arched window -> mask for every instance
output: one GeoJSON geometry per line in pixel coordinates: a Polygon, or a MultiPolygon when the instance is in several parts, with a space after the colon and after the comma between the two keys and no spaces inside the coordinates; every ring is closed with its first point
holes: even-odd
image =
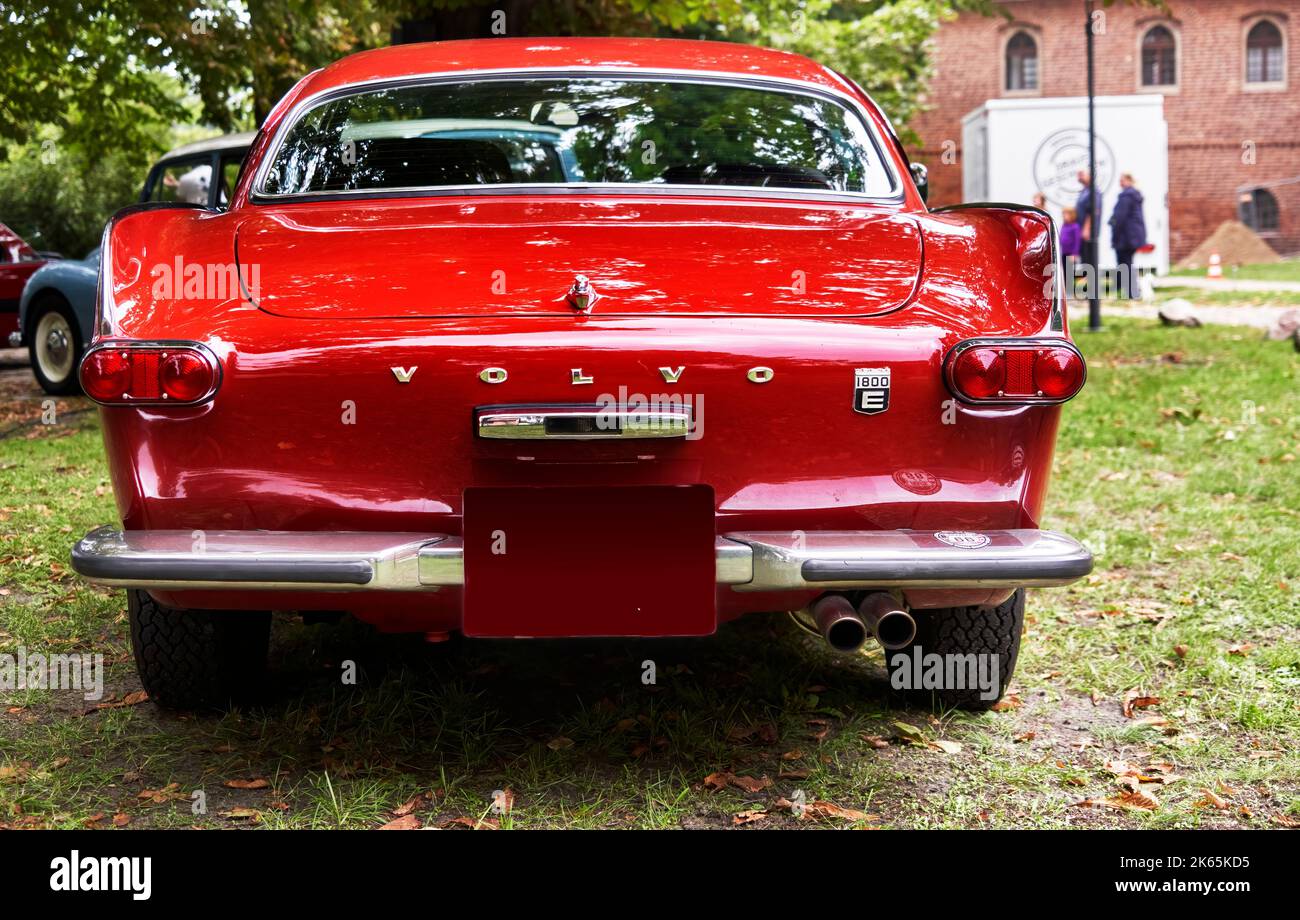
{"type": "Polygon", "coordinates": [[[1142,40],[1141,49],[1142,86],[1173,86],[1177,84],[1177,46],[1175,36],[1169,28],[1163,25],[1155,25],[1146,32],[1142,40]]]}
{"type": "Polygon", "coordinates": [[[1258,188],[1243,193],[1240,197],[1240,214],[1242,222],[1258,233],[1276,233],[1280,226],[1279,206],[1276,196],[1266,189],[1258,188]]]}
{"type": "Polygon", "coordinates": [[[1017,31],[1006,44],[1005,60],[1006,78],[1005,87],[1007,91],[1033,91],[1039,89],[1038,52],[1037,42],[1027,31],[1017,31]]]}
{"type": "Polygon", "coordinates": [[[1284,82],[1284,46],[1283,35],[1277,24],[1265,18],[1256,23],[1247,33],[1246,44],[1246,82],[1255,84],[1284,82]]]}

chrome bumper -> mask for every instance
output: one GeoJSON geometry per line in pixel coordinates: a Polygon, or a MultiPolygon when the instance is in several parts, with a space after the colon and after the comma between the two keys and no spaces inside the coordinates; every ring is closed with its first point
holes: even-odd
{"type": "MultiPolygon", "coordinates": [[[[257,531],[120,531],[102,526],[79,541],[72,551],[72,568],[91,582],[110,586],[182,590],[427,591],[464,584],[463,546],[460,537],[442,534],[257,531]]],[[[1057,586],[1073,582],[1092,571],[1090,551],[1072,538],[1054,532],[1023,529],[977,532],[879,531],[827,532],[738,532],[715,540],[717,582],[739,591],[823,590],[884,587],[903,588],[937,588],[1057,586]]]]}

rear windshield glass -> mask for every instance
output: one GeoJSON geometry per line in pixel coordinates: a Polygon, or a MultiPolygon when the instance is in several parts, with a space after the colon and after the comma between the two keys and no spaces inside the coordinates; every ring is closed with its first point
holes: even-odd
{"type": "Polygon", "coordinates": [[[758,187],[888,196],[893,184],[865,123],[845,107],[821,96],[724,84],[594,78],[468,81],[379,89],[334,99],[310,109],[288,130],[263,181],[262,192],[279,195],[511,184],[642,184],[758,187]]]}

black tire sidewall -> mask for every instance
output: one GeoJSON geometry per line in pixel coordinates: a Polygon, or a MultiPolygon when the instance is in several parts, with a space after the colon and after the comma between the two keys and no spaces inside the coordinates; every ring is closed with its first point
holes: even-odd
{"type": "Polygon", "coordinates": [[[142,686],[160,707],[176,709],[223,709],[232,703],[256,702],[263,689],[272,615],[265,611],[188,610],[162,607],[146,591],[132,590],[127,592],[133,654],[142,686]]]}
{"type": "Polygon", "coordinates": [[[917,634],[912,643],[902,649],[886,652],[885,661],[892,688],[894,675],[893,658],[900,653],[911,657],[915,648],[925,654],[935,653],[941,655],[994,654],[998,656],[999,684],[997,697],[983,700],[977,690],[957,690],[910,689],[901,692],[908,703],[920,706],[937,706],[943,709],[959,708],[970,711],[987,711],[1002,698],[1011,682],[1018,659],[1024,622],[1026,591],[1020,587],[1002,604],[911,611],[917,623],[917,634]]]}

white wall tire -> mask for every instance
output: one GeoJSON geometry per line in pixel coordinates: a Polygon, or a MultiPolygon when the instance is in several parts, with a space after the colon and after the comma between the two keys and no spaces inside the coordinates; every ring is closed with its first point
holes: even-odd
{"type": "Polygon", "coordinates": [[[79,391],[77,371],[82,352],[81,338],[71,309],[60,297],[44,297],[35,305],[29,327],[29,354],[34,375],[44,391],[53,395],[65,395],[79,391]]]}

